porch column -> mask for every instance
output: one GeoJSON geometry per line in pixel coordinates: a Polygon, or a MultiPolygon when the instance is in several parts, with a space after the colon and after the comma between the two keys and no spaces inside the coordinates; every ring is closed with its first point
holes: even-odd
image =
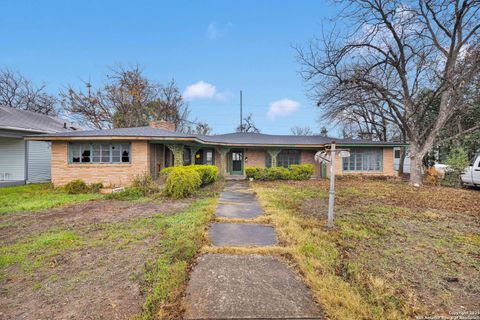
{"type": "Polygon", "coordinates": [[[183,166],[183,155],[184,145],[182,144],[166,144],[167,148],[172,152],[174,159],[174,166],[183,166]]]}
{"type": "Polygon", "coordinates": [[[281,151],[281,149],[268,149],[267,151],[269,154],[271,158],[271,167],[276,167],[277,165],[277,156],[281,151]]]}
{"type": "Polygon", "coordinates": [[[226,162],[226,156],[229,151],[230,151],[230,148],[226,148],[223,147],[215,149],[220,153],[221,159],[220,175],[223,176],[226,172],[226,167],[227,169],[226,162]]]}
{"type": "Polygon", "coordinates": [[[191,165],[195,165],[195,156],[197,152],[201,149],[201,147],[195,146],[191,146],[190,149],[191,165]]]}

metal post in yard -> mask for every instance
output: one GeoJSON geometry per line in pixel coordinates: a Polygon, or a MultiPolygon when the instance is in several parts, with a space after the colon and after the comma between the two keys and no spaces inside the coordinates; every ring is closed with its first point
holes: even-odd
{"type": "Polygon", "coordinates": [[[329,202],[328,215],[327,228],[331,229],[332,227],[333,229],[334,211],[334,199],[335,193],[334,189],[335,175],[335,168],[334,170],[335,164],[336,151],[335,141],[332,141],[331,145],[330,156],[331,161],[330,166],[330,181],[329,202]]]}

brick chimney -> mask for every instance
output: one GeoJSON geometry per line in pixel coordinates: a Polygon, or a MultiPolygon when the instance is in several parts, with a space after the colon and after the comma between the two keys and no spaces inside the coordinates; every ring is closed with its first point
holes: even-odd
{"type": "Polygon", "coordinates": [[[176,130],[176,126],[175,123],[169,121],[161,120],[153,120],[155,121],[150,121],[149,126],[153,128],[163,129],[165,130],[174,131],[176,130]]]}

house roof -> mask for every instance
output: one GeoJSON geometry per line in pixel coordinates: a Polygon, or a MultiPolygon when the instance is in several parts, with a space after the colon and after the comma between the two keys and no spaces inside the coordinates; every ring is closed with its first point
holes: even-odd
{"type": "Polygon", "coordinates": [[[403,144],[391,142],[382,142],[366,140],[346,139],[338,139],[318,135],[308,136],[282,135],[274,135],[258,133],[233,133],[213,135],[202,135],[188,134],[150,127],[136,127],[132,128],[121,128],[102,130],[90,130],[75,132],[76,131],[45,134],[29,138],[35,140],[79,140],[86,139],[93,140],[120,139],[145,140],[180,140],[192,143],[212,145],[239,146],[300,146],[304,147],[329,145],[334,139],[339,145],[352,146],[358,145],[363,146],[377,145],[380,146],[395,146],[403,144]]]}
{"type": "Polygon", "coordinates": [[[22,110],[4,106],[0,106],[0,129],[22,131],[36,133],[49,133],[66,132],[79,129],[79,127],[68,121],[59,118],[25,110],[22,110]]]}

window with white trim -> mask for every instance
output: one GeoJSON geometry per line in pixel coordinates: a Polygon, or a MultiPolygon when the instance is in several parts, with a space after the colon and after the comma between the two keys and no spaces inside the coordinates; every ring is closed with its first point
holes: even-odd
{"type": "Polygon", "coordinates": [[[84,142],[80,143],[69,143],[69,163],[128,163],[131,161],[131,143],[107,143],[103,142],[87,143],[84,142]]]}
{"type": "Polygon", "coordinates": [[[370,172],[379,172],[383,171],[383,148],[354,148],[350,150],[350,157],[343,158],[343,171],[370,172]]]}

